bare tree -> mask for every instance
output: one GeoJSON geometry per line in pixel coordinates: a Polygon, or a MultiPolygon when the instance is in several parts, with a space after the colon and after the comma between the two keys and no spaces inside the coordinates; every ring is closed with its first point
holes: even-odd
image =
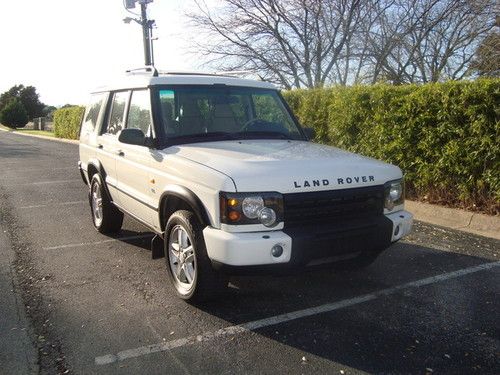
{"type": "Polygon", "coordinates": [[[419,82],[432,82],[448,79],[460,79],[470,72],[469,66],[480,43],[495,25],[496,0],[223,0],[221,9],[209,9],[203,0],[195,0],[200,11],[189,16],[205,37],[204,43],[196,45],[197,50],[210,59],[210,65],[226,71],[243,70],[254,73],[285,88],[321,87],[327,84],[339,84],[344,85],[353,83],[387,81],[397,84],[419,82]]]}
{"type": "Polygon", "coordinates": [[[500,17],[498,17],[496,25],[496,30],[486,37],[481,43],[476,51],[474,59],[471,63],[470,67],[470,71],[480,76],[487,77],[500,77],[500,32],[496,31],[500,28],[500,17]]]}
{"type": "Polygon", "coordinates": [[[366,39],[370,46],[369,56],[373,64],[371,81],[387,80],[394,83],[431,82],[447,79],[462,79],[468,72],[468,67],[480,42],[494,26],[495,0],[422,0],[418,1],[404,0],[390,0],[378,4],[384,11],[380,12],[373,27],[368,31],[366,39]]]}
{"type": "Polygon", "coordinates": [[[335,72],[335,64],[352,40],[353,34],[364,15],[363,0],[340,0],[336,1],[320,0],[225,0],[223,9],[213,14],[202,1],[196,1],[201,12],[190,15],[192,21],[206,33],[210,43],[197,46],[203,53],[213,58],[212,62],[226,70],[246,70],[260,74],[263,78],[277,83],[285,88],[320,87],[326,83],[330,83],[335,72]]]}

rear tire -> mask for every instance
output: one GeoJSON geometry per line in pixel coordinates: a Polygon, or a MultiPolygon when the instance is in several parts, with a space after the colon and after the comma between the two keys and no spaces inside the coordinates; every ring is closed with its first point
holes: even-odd
{"type": "Polygon", "coordinates": [[[101,178],[98,174],[94,174],[91,181],[89,193],[89,200],[94,227],[99,232],[104,234],[117,232],[121,229],[124,217],[123,213],[116,208],[111,201],[105,189],[101,178]]]}
{"type": "Polygon", "coordinates": [[[206,247],[203,236],[201,225],[193,213],[185,210],[178,210],[169,219],[166,225],[165,234],[164,248],[167,269],[169,277],[176,292],[179,297],[191,303],[196,303],[206,301],[222,294],[227,288],[227,279],[222,275],[214,270],[207,254],[206,247]]]}

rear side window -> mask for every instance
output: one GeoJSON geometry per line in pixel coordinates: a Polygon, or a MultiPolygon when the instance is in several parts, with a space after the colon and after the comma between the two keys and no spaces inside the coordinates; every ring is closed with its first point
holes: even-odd
{"type": "Polygon", "coordinates": [[[127,101],[129,97],[129,92],[128,91],[124,92],[117,92],[113,94],[113,99],[112,101],[110,114],[108,120],[108,124],[107,129],[105,133],[115,135],[119,133],[123,128],[124,124],[125,112],[127,101]]]}
{"type": "Polygon", "coordinates": [[[87,132],[92,132],[95,130],[99,116],[103,108],[103,104],[107,94],[105,93],[99,93],[97,94],[92,94],[90,100],[89,104],[87,105],[82,124],[82,131],[87,132]]]}
{"type": "Polygon", "coordinates": [[[151,126],[150,94],[148,90],[134,90],[132,94],[127,121],[127,128],[131,128],[140,129],[146,136],[151,126]]]}

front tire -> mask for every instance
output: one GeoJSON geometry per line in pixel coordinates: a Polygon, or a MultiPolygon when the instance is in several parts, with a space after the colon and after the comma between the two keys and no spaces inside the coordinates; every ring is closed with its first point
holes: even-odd
{"type": "Polygon", "coordinates": [[[89,199],[94,227],[99,232],[104,234],[109,233],[115,233],[121,230],[124,216],[123,213],[116,208],[110,200],[106,191],[105,191],[101,177],[96,173],[92,178],[90,186],[89,199]]]}
{"type": "Polygon", "coordinates": [[[183,299],[193,303],[205,301],[213,298],[222,293],[227,288],[227,280],[220,274],[213,270],[212,265],[208,257],[202,231],[201,225],[193,213],[185,210],[179,210],[170,217],[167,223],[165,231],[166,236],[165,245],[165,255],[168,274],[174,288],[178,296],[183,299]]]}

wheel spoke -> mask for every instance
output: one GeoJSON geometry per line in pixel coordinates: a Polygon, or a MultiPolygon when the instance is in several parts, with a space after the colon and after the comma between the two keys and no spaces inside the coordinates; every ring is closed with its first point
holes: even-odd
{"type": "Polygon", "coordinates": [[[193,277],[194,271],[188,264],[184,263],[182,267],[184,272],[185,277],[188,283],[191,284],[193,281],[193,277]]]}
{"type": "Polygon", "coordinates": [[[178,243],[172,242],[171,245],[174,251],[178,253],[180,252],[180,247],[178,243]]]}
{"type": "Polygon", "coordinates": [[[183,254],[184,252],[185,259],[185,263],[193,263],[194,261],[194,254],[193,247],[191,246],[187,247],[189,248],[184,249],[183,254]]]}

